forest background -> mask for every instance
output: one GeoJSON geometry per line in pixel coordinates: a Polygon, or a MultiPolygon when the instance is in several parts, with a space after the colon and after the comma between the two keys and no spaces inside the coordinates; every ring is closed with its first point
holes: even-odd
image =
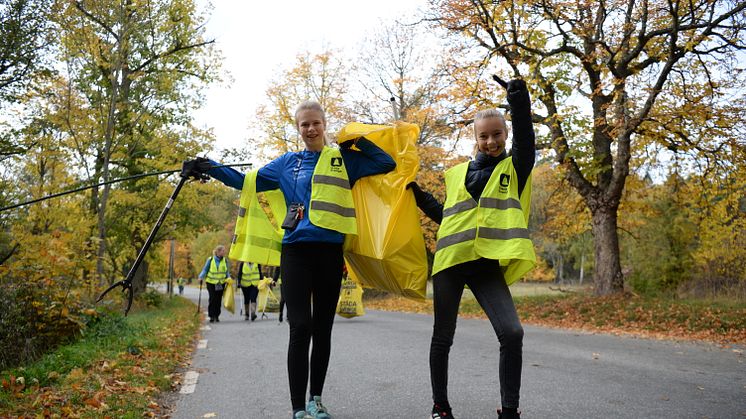
{"type": "MultiPolygon", "coordinates": [[[[746,298],[746,130],[744,76],[746,2],[704,0],[681,2],[431,0],[421,14],[397,23],[381,24],[355,52],[330,46],[291,57],[266,90],[263,103],[252,116],[244,146],[215,150],[213,133],[194,124],[194,114],[204,102],[205,88],[231,79],[217,44],[204,32],[209,10],[201,10],[193,0],[48,1],[40,0],[2,0],[0,12],[0,207],[7,207],[64,190],[152,172],[178,170],[184,160],[206,154],[219,161],[264,163],[285,152],[302,148],[291,119],[296,105],[309,98],[325,106],[331,137],[347,121],[387,123],[396,115],[421,127],[419,184],[443,201],[443,171],[468,158],[473,142],[471,119],[477,108],[507,108],[503,90],[489,76],[526,79],[532,95],[538,154],[534,173],[530,227],[540,264],[523,280],[587,284],[593,289],[586,299],[629,293],[659,297],[743,303],[746,298]]],[[[177,175],[162,174],[92,188],[87,191],[0,212],[0,370],[34,359],[51,348],[75,338],[100,311],[93,303],[100,290],[125,276],[177,182],[177,175]]],[[[194,279],[214,246],[231,242],[239,193],[216,182],[186,184],[137,276],[136,291],[143,294],[147,283],[173,276],[194,279]],[[173,242],[174,272],[168,271],[173,242]]],[[[437,226],[423,217],[421,221],[431,258],[437,226]]]]}

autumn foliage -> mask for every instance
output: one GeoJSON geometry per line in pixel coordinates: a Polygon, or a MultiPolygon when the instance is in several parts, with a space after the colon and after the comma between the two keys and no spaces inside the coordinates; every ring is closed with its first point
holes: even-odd
{"type": "Polygon", "coordinates": [[[25,417],[32,411],[42,417],[165,417],[169,410],[159,399],[160,392],[178,388],[181,382],[181,375],[172,371],[187,362],[200,318],[194,315],[194,305],[180,298],[167,302],[159,311],[145,311],[126,318],[118,314],[104,317],[92,322],[86,335],[81,341],[51,353],[25,369],[12,370],[0,377],[0,416],[25,417]]]}
{"type": "MultiPolygon", "coordinates": [[[[535,325],[655,338],[671,339],[702,340],[726,344],[746,344],[746,308],[700,302],[685,302],[628,295],[620,296],[595,297],[582,293],[562,296],[515,297],[516,308],[523,323],[535,325]]],[[[397,296],[365,300],[365,308],[392,311],[399,311],[432,314],[432,303],[413,301],[397,296]]],[[[461,302],[459,316],[466,318],[487,318],[481,308],[473,298],[467,298],[461,302]]]]}

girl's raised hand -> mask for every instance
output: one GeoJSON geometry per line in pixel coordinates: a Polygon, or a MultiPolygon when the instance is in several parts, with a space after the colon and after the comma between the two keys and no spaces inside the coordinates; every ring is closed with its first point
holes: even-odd
{"type": "Polygon", "coordinates": [[[499,84],[506,89],[508,93],[511,93],[523,90],[526,90],[526,84],[524,80],[518,79],[514,79],[506,82],[496,75],[493,75],[492,78],[499,84]]]}

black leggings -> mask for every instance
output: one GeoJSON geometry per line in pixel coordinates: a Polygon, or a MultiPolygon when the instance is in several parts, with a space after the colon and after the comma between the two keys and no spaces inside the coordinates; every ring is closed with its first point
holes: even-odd
{"type": "Polygon", "coordinates": [[[208,306],[208,317],[212,319],[218,319],[221,313],[222,298],[224,290],[225,284],[222,284],[222,288],[220,290],[216,290],[216,284],[206,283],[207,288],[209,297],[208,306]]]}
{"type": "Polygon", "coordinates": [[[244,299],[244,303],[247,304],[251,302],[252,302],[256,303],[258,294],[258,290],[257,286],[241,286],[241,289],[243,293],[244,299]]]}
{"type": "Polygon", "coordinates": [[[313,343],[310,361],[310,396],[321,396],[328,366],[331,347],[331,333],[341,286],[343,259],[341,244],[303,242],[305,243],[283,244],[281,257],[282,285],[283,296],[287,305],[287,316],[290,332],[288,351],[288,371],[291,400],[293,410],[305,408],[305,400],[304,396],[309,376],[309,347],[312,339],[313,343]]]}
{"type": "Polygon", "coordinates": [[[280,289],[279,310],[279,319],[282,320],[283,316],[283,311],[285,308],[285,304],[284,287],[281,283],[280,285],[280,289]]]}
{"type": "Polygon", "coordinates": [[[434,403],[447,404],[448,362],[449,352],[453,342],[459,306],[465,284],[469,287],[488,317],[500,343],[499,372],[500,391],[502,407],[518,408],[522,366],[522,342],[524,333],[511,296],[497,261],[486,259],[481,259],[454,266],[438,273],[433,277],[434,301],[434,327],[430,350],[430,363],[431,381],[434,403]]]}

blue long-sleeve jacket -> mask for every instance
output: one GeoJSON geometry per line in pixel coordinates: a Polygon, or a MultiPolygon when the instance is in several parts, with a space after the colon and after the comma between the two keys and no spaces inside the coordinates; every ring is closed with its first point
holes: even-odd
{"type": "MultiPolygon", "coordinates": [[[[306,209],[310,208],[311,180],[314,169],[321,153],[304,150],[299,152],[288,152],[259,169],[257,176],[257,192],[279,189],[283,192],[288,207],[292,203],[302,203],[306,209]]],[[[361,151],[341,148],[340,150],[351,186],[359,179],[363,177],[392,171],[397,166],[392,158],[372,142],[361,137],[355,144],[361,151]]],[[[306,214],[294,230],[286,230],[283,239],[283,243],[312,242],[343,243],[345,234],[313,225],[306,214]]],[[[208,175],[239,191],[243,188],[244,174],[232,168],[221,167],[209,170],[208,175]]]]}

